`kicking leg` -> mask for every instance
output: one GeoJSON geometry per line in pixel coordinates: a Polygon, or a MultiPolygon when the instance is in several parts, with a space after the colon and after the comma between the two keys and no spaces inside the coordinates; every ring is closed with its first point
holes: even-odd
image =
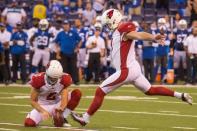
{"type": "Polygon", "coordinates": [[[155,95],[168,96],[175,97],[179,99],[181,99],[186,102],[190,104],[192,104],[192,97],[187,93],[181,93],[177,92],[165,87],[159,86],[154,86],[156,87],[151,86],[147,79],[141,74],[134,82],[134,85],[139,89],[145,93],[147,95],[155,95]]]}

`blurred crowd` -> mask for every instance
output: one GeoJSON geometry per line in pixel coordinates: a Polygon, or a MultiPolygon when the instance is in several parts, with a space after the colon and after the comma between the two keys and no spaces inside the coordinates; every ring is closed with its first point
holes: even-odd
{"type": "Polygon", "coordinates": [[[197,0],[36,0],[32,1],[26,0],[0,0],[0,11],[1,15],[0,30],[0,81],[6,84],[15,83],[20,79],[22,84],[26,84],[34,73],[43,71],[47,68],[49,60],[56,59],[60,61],[63,66],[65,72],[71,74],[74,84],[79,84],[82,80],[86,83],[98,83],[113,73],[114,69],[110,62],[111,37],[112,32],[101,24],[101,15],[104,10],[111,8],[119,9],[124,15],[123,21],[132,21],[136,27],[136,31],[145,31],[154,34],[160,33],[166,36],[165,45],[159,45],[155,42],[145,41],[135,41],[136,57],[140,64],[142,71],[151,83],[157,82],[166,83],[168,79],[170,84],[175,84],[180,80],[187,84],[196,84],[197,62],[197,0]]]}

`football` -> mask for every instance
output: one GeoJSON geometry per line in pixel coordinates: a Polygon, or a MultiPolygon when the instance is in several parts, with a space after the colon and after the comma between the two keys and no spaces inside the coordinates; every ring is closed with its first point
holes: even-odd
{"type": "Polygon", "coordinates": [[[62,127],[64,123],[64,118],[61,111],[60,113],[59,111],[55,110],[53,118],[54,126],[57,127],[62,127]]]}

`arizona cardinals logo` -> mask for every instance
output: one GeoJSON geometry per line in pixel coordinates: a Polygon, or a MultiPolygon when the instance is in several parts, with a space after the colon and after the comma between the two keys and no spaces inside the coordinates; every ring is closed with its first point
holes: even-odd
{"type": "Polygon", "coordinates": [[[110,10],[107,14],[107,16],[110,20],[113,15],[114,10],[110,10]]]}

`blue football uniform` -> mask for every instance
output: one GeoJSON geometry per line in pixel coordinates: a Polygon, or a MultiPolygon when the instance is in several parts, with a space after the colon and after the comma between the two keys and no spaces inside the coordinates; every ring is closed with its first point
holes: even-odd
{"type": "Polygon", "coordinates": [[[37,48],[42,49],[44,49],[48,47],[49,45],[49,40],[52,36],[53,35],[49,33],[48,30],[44,31],[43,31],[39,29],[38,30],[34,35],[35,39],[35,41],[37,48]]]}
{"type": "Polygon", "coordinates": [[[180,51],[184,51],[184,44],[183,43],[186,38],[189,34],[190,33],[186,30],[175,29],[174,31],[175,37],[174,49],[180,51]]]}

